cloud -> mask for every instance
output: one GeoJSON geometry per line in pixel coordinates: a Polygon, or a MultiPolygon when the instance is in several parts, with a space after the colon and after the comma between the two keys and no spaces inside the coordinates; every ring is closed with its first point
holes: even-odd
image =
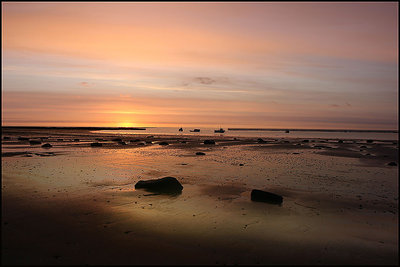
{"type": "Polygon", "coordinates": [[[92,83],[84,82],[80,82],[79,85],[83,87],[90,87],[94,84],[92,83]]]}
{"type": "Polygon", "coordinates": [[[216,83],[216,80],[208,77],[195,77],[194,80],[199,83],[208,85],[211,84],[216,83]]]}

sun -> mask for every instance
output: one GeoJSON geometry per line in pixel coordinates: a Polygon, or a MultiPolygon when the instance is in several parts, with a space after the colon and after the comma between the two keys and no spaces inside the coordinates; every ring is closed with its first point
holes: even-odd
{"type": "Polygon", "coordinates": [[[118,127],[135,127],[135,124],[131,122],[120,122],[122,123],[118,123],[118,127]]]}

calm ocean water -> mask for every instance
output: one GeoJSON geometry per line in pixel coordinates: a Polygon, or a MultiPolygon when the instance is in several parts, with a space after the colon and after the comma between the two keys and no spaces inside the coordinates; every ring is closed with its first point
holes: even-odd
{"type": "Polygon", "coordinates": [[[292,130],[287,134],[283,129],[282,131],[272,130],[231,130],[225,129],[225,133],[214,133],[215,128],[198,128],[201,132],[189,132],[194,128],[183,128],[182,132],[178,131],[179,128],[175,127],[150,127],[145,130],[107,130],[93,131],[96,132],[103,133],[126,134],[142,134],[147,135],[151,134],[164,135],[173,135],[182,136],[186,135],[193,136],[218,136],[241,137],[254,137],[267,138],[271,137],[282,138],[314,138],[337,139],[337,138],[344,139],[362,139],[385,140],[398,140],[398,133],[390,132],[367,132],[343,131],[339,132],[325,131],[300,131],[292,130]]]}

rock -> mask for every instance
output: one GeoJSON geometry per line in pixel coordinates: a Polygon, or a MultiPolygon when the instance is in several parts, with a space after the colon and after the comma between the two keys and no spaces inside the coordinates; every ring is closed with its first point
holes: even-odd
{"type": "Polygon", "coordinates": [[[96,143],[91,143],[90,146],[93,147],[102,147],[102,143],[94,142],[96,143]]]}
{"type": "Polygon", "coordinates": [[[150,136],[145,137],[147,138],[154,138],[154,136],[150,135],[150,136]]]}
{"type": "Polygon", "coordinates": [[[111,140],[117,142],[122,142],[122,139],[118,138],[114,138],[114,139],[111,140]]]}
{"type": "Polygon", "coordinates": [[[271,204],[281,204],[283,201],[283,197],[272,193],[260,190],[254,189],[253,189],[251,193],[251,200],[253,201],[270,203],[271,204]]]}
{"type": "Polygon", "coordinates": [[[308,140],[303,140],[302,142],[304,143],[308,143],[310,141],[308,140]]]}
{"type": "Polygon", "coordinates": [[[398,165],[394,162],[391,162],[387,164],[390,166],[396,166],[398,165]]]}
{"type": "Polygon", "coordinates": [[[176,178],[172,177],[164,177],[164,178],[149,180],[139,181],[139,182],[135,184],[135,189],[145,189],[149,191],[162,194],[162,193],[169,194],[178,194],[182,192],[183,187],[176,178]]]}
{"type": "Polygon", "coordinates": [[[164,145],[169,145],[169,143],[165,142],[160,142],[159,145],[166,146],[164,145]]]}
{"type": "Polygon", "coordinates": [[[196,155],[207,155],[203,152],[196,152],[196,155]]]}
{"type": "Polygon", "coordinates": [[[181,141],[181,143],[187,143],[187,141],[181,141]]]}
{"type": "Polygon", "coordinates": [[[79,139],[74,139],[75,142],[79,142],[81,140],[79,139]]]}
{"type": "Polygon", "coordinates": [[[266,143],[268,142],[262,139],[263,138],[258,138],[257,141],[259,143],[266,143]]]}
{"type": "Polygon", "coordinates": [[[101,138],[97,138],[94,140],[101,141],[105,141],[105,140],[101,138]]]}
{"type": "Polygon", "coordinates": [[[3,140],[10,140],[11,138],[7,136],[5,136],[4,135],[3,140]]]}
{"type": "Polygon", "coordinates": [[[121,141],[117,143],[121,144],[119,145],[128,145],[123,141],[121,141]]]}
{"type": "Polygon", "coordinates": [[[138,139],[133,140],[129,141],[132,143],[133,142],[140,142],[142,140],[138,139]]]}
{"type": "Polygon", "coordinates": [[[343,140],[338,140],[338,143],[343,143],[343,140]]]}
{"type": "Polygon", "coordinates": [[[57,141],[63,141],[63,139],[57,139],[57,141]]]}
{"type": "Polygon", "coordinates": [[[367,147],[363,145],[364,146],[360,146],[360,148],[367,148],[367,147]]]}
{"type": "Polygon", "coordinates": [[[369,143],[373,143],[373,140],[368,140],[365,142],[369,143]]]}
{"type": "Polygon", "coordinates": [[[208,144],[215,145],[215,141],[213,140],[204,140],[204,144],[208,144]]]}
{"type": "Polygon", "coordinates": [[[29,138],[25,137],[18,137],[18,140],[23,141],[29,141],[29,138]]]}
{"type": "Polygon", "coordinates": [[[41,141],[33,140],[29,141],[30,143],[30,145],[38,145],[42,143],[41,141]]]}
{"type": "Polygon", "coordinates": [[[47,143],[45,144],[44,144],[40,147],[46,148],[50,148],[53,146],[51,144],[47,143]]]}
{"type": "Polygon", "coordinates": [[[245,165],[241,163],[240,165],[239,163],[239,166],[243,166],[245,165]]]}

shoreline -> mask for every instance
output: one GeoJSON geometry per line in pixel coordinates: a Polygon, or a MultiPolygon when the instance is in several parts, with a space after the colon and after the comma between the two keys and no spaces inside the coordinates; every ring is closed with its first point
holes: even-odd
{"type": "MultiPolygon", "coordinates": [[[[398,145],[387,142],[322,142],[313,138],[306,142],[302,139],[269,139],[260,144],[256,138],[215,138],[216,145],[204,145],[199,137],[158,136],[139,138],[144,145],[134,142],[124,145],[112,140],[116,135],[98,135],[86,130],[72,132],[65,130],[34,131],[24,135],[28,137],[49,136],[43,141],[53,143],[49,150],[18,139],[19,133],[10,134],[12,140],[2,140],[2,237],[2,263],[7,264],[203,264],[211,265],[238,264],[395,264],[398,260],[398,167],[386,165],[391,161],[398,162],[398,145]],[[167,176],[176,177],[184,187],[182,194],[175,197],[149,194],[146,190],[134,190],[135,182],[167,176]],[[250,201],[250,191],[256,189],[271,191],[284,197],[282,206],[250,201]],[[99,137],[104,138],[103,147],[89,147],[99,137]],[[71,141],[75,137],[80,137],[79,143],[71,141]],[[162,141],[170,143],[166,146],[158,145],[162,141]],[[195,154],[199,151],[205,152],[202,157],[195,154]]],[[[125,141],[134,140],[137,136],[120,136],[125,141]]]]}

